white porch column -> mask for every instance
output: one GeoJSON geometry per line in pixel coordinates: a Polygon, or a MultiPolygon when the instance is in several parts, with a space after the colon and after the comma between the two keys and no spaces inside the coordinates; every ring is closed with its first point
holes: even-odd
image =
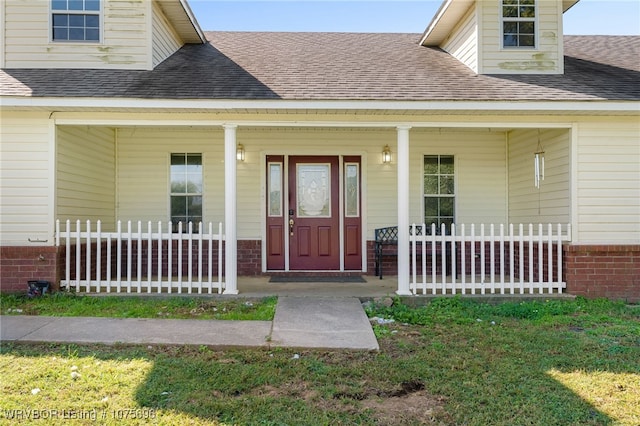
{"type": "Polygon", "coordinates": [[[398,274],[398,290],[395,292],[399,295],[411,295],[409,270],[410,266],[409,217],[409,193],[410,189],[409,156],[409,134],[410,126],[397,126],[397,193],[398,239],[397,252],[398,274]]]}
{"type": "Polygon", "coordinates": [[[236,136],[237,125],[223,125],[224,131],[224,140],[225,188],[225,289],[223,294],[238,294],[237,281],[237,206],[236,183],[237,179],[236,136]]]}

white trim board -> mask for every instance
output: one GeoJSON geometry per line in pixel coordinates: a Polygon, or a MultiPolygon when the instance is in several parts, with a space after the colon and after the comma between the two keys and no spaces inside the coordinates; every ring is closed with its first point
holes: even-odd
{"type": "Polygon", "coordinates": [[[472,112],[478,113],[497,112],[515,115],[533,112],[564,112],[573,114],[595,112],[609,113],[627,113],[640,114],[640,101],[612,101],[604,100],[582,101],[405,101],[368,101],[346,100],[331,101],[281,100],[256,100],[158,99],[85,98],[6,97],[0,98],[0,106],[7,108],[48,108],[53,110],[60,109],[109,109],[130,111],[135,109],[152,111],[165,110],[179,110],[190,112],[222,111],[226,112],[254,110],[264,110],[275,111],[280,110],[305,111],[312,115],[314,111],[323,112],[328,110],[357,112],[372,111],[396,113],[400,111],[416,112],[429,111],[472,112]]]}

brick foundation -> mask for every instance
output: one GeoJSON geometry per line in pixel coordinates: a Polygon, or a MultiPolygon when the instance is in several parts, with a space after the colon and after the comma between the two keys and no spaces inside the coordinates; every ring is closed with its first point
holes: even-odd
{"type": "Polygon", "coordinates": [[[238,257],[237,272],[239,276],[255,276],[262,275],[262,258],[261,241],[257,240],[239,240],[237,243],[237,249],[238,257]]]}
{"type": "Polygon", "coordinates": [[[564,269],[567,285],[567,293],[593,298],[601,297],[632,302],[640,302],[640,245],[567,245],[564,249],[565,264],[564,269]]]}
{"type": "Polygon", "coordinates": [[[0,292],[7,293],[12,293],[27,292],[28,284],[28,280],[39,280],[50,281],[53,290],[57,288],[59,280],[59,269],[60,261],[57,247],[28,247],[4,246],[0,248],[0,292]]]}

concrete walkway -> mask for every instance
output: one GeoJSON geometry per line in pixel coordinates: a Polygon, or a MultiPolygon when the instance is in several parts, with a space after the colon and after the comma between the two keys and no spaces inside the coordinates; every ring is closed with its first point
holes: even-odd
{"type": "Polygon", "coordinates": [[[321,348],[341,348],[375,350],[379,349],[378,343],[373,332],[371,325],[358,299],[350,297],[280,297],[277,304],[270,341],[273,346],[288,347],[321,348]]]}
{"type": "Polygon", "coordinates": [[[171,344],[205,345],[219,347],[260,347],[335,348],[365,350],[378,350],[378,344],[360,301],[353,297],[297,297],[281,296],[278,301],[274,321],[177,320],[163,319],[126,319],[83,317],[0,316],[0,341],[86,343],[171,344]]]}

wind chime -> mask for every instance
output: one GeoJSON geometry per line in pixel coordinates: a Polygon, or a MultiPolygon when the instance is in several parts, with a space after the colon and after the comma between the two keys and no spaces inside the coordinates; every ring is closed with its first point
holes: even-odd
{"type": "Polygon", "coordinates": [[[544,180],[545,170],[545,153],[544,149],[541,144],[540,139],[540,131],[538,128],[538,138],[536,151],[534,154],[534,186],[538,189],[540,189],[540,183],[544,180]]]}

